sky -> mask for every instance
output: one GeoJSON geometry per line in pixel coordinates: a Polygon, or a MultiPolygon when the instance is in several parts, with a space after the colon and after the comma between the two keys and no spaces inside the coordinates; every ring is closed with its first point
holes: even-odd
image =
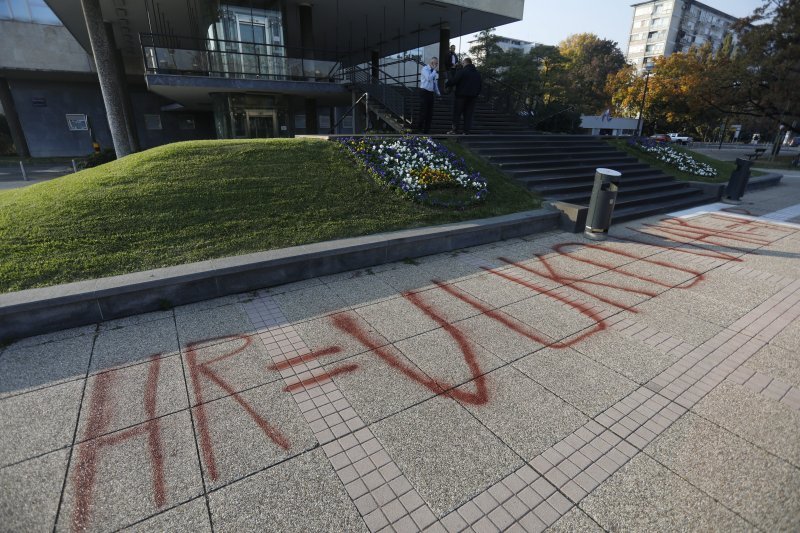
{"type": "MultiPolygon", "coordinates": [[[[633,15],[632,4],[643,0],[525,0],[524,17],[522,21],[498,27],[495,31],[498,35],[546,44],[555,45],[571,34],[589,32],[594,33],[602,38],[611,39],[618,42],[621,50],[625,53],[633,15]]],[[[703,0],[702,3],[737,17],[747,16],[764,2],[760,0],[703,0]]],[[[461,50],[468,51],[467,36],[463,36],[461,46],[461,50]]]]}

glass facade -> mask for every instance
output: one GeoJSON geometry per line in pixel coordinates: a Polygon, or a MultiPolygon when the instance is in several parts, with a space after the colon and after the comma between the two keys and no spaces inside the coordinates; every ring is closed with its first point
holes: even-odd
{"type": "Polygon", "coordinates": [[[218,21],[209,28],[208,33],[209,40],[208,47],[210,54],[212,71],[246,77],[255,77],[269,79],[285,79],[287,72],[287,65],[281,13],[276,3],[275,9],[255,9],[242,6],[224,5],[220,7],[218,21]]]}
{"type": "Polygon", "coordinates": [[[0,0],[0,19],[28,22],[51,25],[61,25],[60,21],[57,17],[47,5],[44,0],[0,0]]]}
{"type": "Polygon", "coordinates": [[[287,136],[287,105],[284,97],[273,95],[221,93],[211,94],[213,106],[215,126],[217,138],[267,138],[283,136],[287,136]]]}

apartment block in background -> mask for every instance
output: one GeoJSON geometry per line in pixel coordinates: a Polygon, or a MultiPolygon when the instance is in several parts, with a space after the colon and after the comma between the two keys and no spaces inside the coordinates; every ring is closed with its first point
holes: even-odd
{"type": "Polygon", "coordinates": [[[667,56],[676,52],[687,52],[691,46],[701,46],[709,41],[716,50],[720,47],[738,18],[694,0],[652,0],[631,5],[634,10],[626,56],[628,62],[642,68],[653,62],[656,57],[667,56]]]}

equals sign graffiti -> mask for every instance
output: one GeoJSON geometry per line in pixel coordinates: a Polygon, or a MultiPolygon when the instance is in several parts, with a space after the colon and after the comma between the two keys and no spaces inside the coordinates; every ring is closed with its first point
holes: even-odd
{"type": "Polygon", "coordinates": [[[352,362],[330,370],[323,369],[318,359],[326,356],[336,354],[342,351],[341,347],[332,346],[330,347],[289,358],[283,361],[269,365],[268,369],[280,372],[288,382],[293,378],[298,379],[284,388],[285,392],[292,392],[321,385],[330,381],[334,376],[352,372],[360,367],[352,362]]]}

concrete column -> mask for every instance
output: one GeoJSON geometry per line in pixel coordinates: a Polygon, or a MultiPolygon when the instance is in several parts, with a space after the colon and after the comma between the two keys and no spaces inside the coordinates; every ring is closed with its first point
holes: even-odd
{"type": "Polygon", "coordinates": [[[14,101],[6,78],[0,78],[0,104],[1,104],[10,129],[11,136],[15,146],[18,155],[22,158],[30,158],[30,153],[18,115],[16,109],[14,101]]]}
{"type": "Polygon", "coordinates": [[[120,77],[119,68],[115,59],[115,52],[113,44],[109,39],[102,16],[99,0],[81,0],[81,5],[86,23],[106,112],[115,151],[118,158],[131,154],[131,142],[129,138],[125,117],[125,106],[119,81],[120,77]]]}
{"type": "Polygon", "coordinates": [[[122,101],[124,102],[123,110],[127,133],[131,152],[139,152],[138,132],[137,132],[132,103],[125,73],[124,62],[122,56],[121,51],[114,46],[113,29],[111,23],[105,23],[106,33],[109,42],[112,46],[117,67],[118,79],[117,81],[120,88],[122,101]]]}

